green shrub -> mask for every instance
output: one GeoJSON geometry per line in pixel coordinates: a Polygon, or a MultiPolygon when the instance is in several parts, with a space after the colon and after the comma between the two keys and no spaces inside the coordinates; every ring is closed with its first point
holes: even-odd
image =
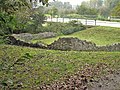
{"type": "Polygon", "coordinates": [[[85,17],[81,15],[77,14],[69,14],[64,17],[66,18],[79,18],[84,19],[85,17]]]}
{"type": "Polygon", "coordinates": [[[64,35],[65,33],[65,35],[74,33],[75,32],[85,29],[85,28],[82,24],[82,23],[75,20],[72,21],[68,22],[70,23],[64,23],[56,22],[58,23],[54,22],[49,22],[48,25],[43,29],[48,32],[53,32],[57,34],[58,35],[64,35]]]}
{"type": "Polygon", "coordinates": [[[108,19],[104,17],[97,17],[98,20],[107,21],[108,21],[108,19]]]}
{"type": "Polygon", "coordinates": [[[0,44],[4,44],[8,42],[7,41],[6,36],[0,36],[0,44]]]}
{"type": "Polygon", "coordinates": [[[64,30],[61,32],[65,35],[71,34],[75,32],[80,31],[86,29],[83,27],[72,27],[70,28],[69,28],[65,30],[64,30]]]}
{"type": "Polygon", "coordinates": [[[57,34],[57,35],[61,35],[62,34],[62,30],[66,29],[68,27],[66,23],[54,22],[49,22],[47,26],[45,27],[45,31],[53,32],[57,34]]]}
{"type": "Polygon", "coordinates": [[[2,44],[4,42],[2,37],[0,35],[0,44],[2,44]]]}
{"type": "Polygon", "coordinates": [[[72,34],[73,33],[79,31],[86,29],[85,28],[81,22],[79,21],[73,20],[68,23],[68,28],[67,29],[63,29],[62,32],[64,35],[72,34]]]}
{"type": "Polygon", "coordinates": [[[74,26],[72,27],[78,26],[83,27],[83,25],[80,21],[74,20],[70,21],[69,21],[68,25],[70,26],[74,26]]]}

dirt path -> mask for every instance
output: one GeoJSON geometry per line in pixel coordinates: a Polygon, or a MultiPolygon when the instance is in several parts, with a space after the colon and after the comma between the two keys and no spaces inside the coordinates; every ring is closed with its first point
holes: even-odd
{"type": "Polygon", "coordinates": [[[92,86],[88,87],[88,90],[120,90],[120,71],[117,71],[113,73],[102,77],[97,79],[96,81],[90,83],[91,85],[92,86]]]}
{"type": "Polygon", "coordinates": [[[80,70],[80,71],[75,74],[71,76],[67,76],[63,78],[63,80],[55,82],[51,84],[47,85],[45,84],[39,87],[40,90],[120,90],[120,70],[117,71],[117,70],[110,69],[107,65],[108,64],[99,63],[101,64],[97,64],[92,66],[88,64],[83,67],[84,68],[80,70]],[[105,74],[101,74],[104,72],[106,72],[105,74]]]}

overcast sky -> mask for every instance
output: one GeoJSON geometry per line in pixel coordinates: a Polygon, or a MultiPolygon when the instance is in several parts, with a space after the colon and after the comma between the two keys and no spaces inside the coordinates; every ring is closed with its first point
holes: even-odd
{"type": "MultiPolygon", "coordinates": [[[[58,1],[65,2],[69,2],[73,5],[81,5],[79,4],[83,1],[89,1],[87,0],[58,0],[58,1]]],[[[54,0],[49,0],[52,1],[54,0]]],[[[57,1],[57,0],[56,0],[56,1],[57,1]]]]}

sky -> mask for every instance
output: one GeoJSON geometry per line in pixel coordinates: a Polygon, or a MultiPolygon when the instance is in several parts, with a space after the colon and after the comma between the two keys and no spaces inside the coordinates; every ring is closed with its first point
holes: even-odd
{"type": "MultiPolygon", "coordinates": [[[[61,2],[70,2],[70,4],[72,4],[72,5],[80,5],[80,4],[82,1],[88,1],[88,0],[58,0],[58,1],[61,1],[61,2]]],[[[50,1],[53,1],[53,0],[50,0],[50,1]]],[[[57,0],[56,1],[57,1],[57,0]]]]}

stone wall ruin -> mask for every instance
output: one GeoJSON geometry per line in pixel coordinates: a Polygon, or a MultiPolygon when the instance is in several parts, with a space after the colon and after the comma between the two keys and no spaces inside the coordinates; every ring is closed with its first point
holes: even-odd
{"type": "Polygon", "coordinates": [[[85,40],[81,40],[77,38],[71,38],[73,37],[69,38],[60,38],[56,41],[55,41],[51,44],[47,46],[49,49],[63,50],[72,50],[85,51],[91,51],[92,50],[93,51],[97,49],[97,47],[95,43],[88,42],[85,40]]]}
{"type": "Polygon", "coordinates": [[[35,39],[41,39],[55,37],[56,35],[56,33],[50,32],[42,32],[44,33],[33,34],[27,33],[15,34],[11,35],[17,39],[21,40],[28,41],[35,39]]]}
{"type": "Polygon", "coordinates": [[[41,43],[37,43],[35,44],[19,40],[18,40],[14,37],[13,36],[9,36],[8,38],[7,36],[8,42],[9,40],[8,44],[22,46],[32,47],[46,49],[61,50],[65,50],[70,51],[68,50],[83,51],[120,51],[120,43],[113,44],[111,45],[101,46],[97,46],[95,43],[89,42],[85,40],[79,40],[81,39],[71,37],[67,38],[59,38],[56,42],[55,40],[52,44],[45,46],[45,45],[41,43]]]}
{"type": "Polygon", "coordinates": [[[95,43],[89,42],[85,40],[81,40],[77,38],[69,37],[71,38],[60,38],[56,41],[55,41],[51,44],[46,47],[50,49],[61,50],[70,50],[85,51],[120,51],[120,43],[118,43],[111,45],[101,46],[97,46],[95,43]]]}
{"type": "Polygon", "coordinates": [[[17,40],[16,38],[12,36],[9,36],[5,39],[7,40],[7,44],[20,46],[33,47],[37,48],[41,48],[45,49],[46,47],[44,44],[40,43],[35,43],[35,44],[27,42],[21,40],[17,40]]]}

